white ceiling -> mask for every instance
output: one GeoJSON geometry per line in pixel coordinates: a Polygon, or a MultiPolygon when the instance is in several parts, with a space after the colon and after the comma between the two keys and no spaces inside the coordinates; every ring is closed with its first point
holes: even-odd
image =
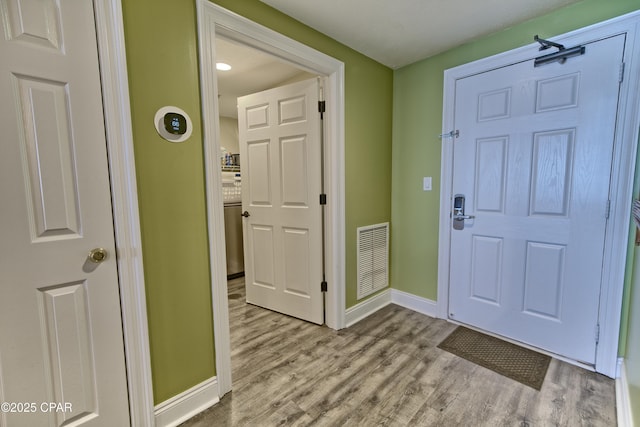
{"type": "MultiPolygon", "coordinates": [[[[265,3],[369,57],[391,68],[395,69],[442,52],[474,39],[509,27],[579,0],[319,0],[260,0],[265,3]]],[[[550,35],[540,34],[543,38],[550,35]]]]}
{"type": "MultiPolygon", "coordinates": [[[[391,68],[401,67],[449,49],[477,37],[494,32],[579,0],[320,0],[260,0],[269,5],[391,68]]],[[[226,117],[237,117],[236,99],[241,96],[311,77],[311,75],[277,58],[252,48],[217,37],[216,42],[216,60],[232,64],[232,71],[217,72],[219,96],[220,115],[226,117]]]]}
{"type": "Polygon", "coordinates": [[[287,83],[296,81],[311,77],[312,75],[270,55],[244,45],[232,42],[218,37],[216,41],[216,62],[226,62],[233,67],[230,71],[217,71],[220,115],[224,117],[237,117],[237,98],[245,95],[280,86],[287,83]]]}

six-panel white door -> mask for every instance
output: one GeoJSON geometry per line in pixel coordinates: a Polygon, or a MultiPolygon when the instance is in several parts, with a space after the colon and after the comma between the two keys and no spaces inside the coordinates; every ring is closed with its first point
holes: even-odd
{"type": "Polygon", "coordinates": [[[455,126],[461,134],[454,141],[454,160],[453,195],[462,194],[466,199],[465,214],[476,217],[464,221],[464,230],[451,230],[451,250],[449,315],[452,319],[589,364],[595,364],[599,296],[602,279],[603,254],[619,83],[619,75],[625,37],[619,36],[586,45],[586,54],[565,61],[536,67],[529,61],[462,79],[456,82],[455,126]]]}
{"type": "Polygon", "coordinates": [[[0,402],[4,402],[0,417],[1,426],[129,426],[129,412],[105,135],[93,7],[91,1],[3,0],[0,9],[2,31],[0,37],[0,127],[3,131],[0,160],[0,281],[0,402]],[[105,261],[96,264],[88,259],[89,250],[102,246],[109,254],[105,261]]]}
{"type": "Polygon", "coordinates": [[[249,303],[319,324],[324,323],[323,295],[321,291],[322,273],[321,208],[319,200],[321,189],[321,174],[320,119],[318,111],[319,88],[316,78],[238,98],[238,116],[243,178],[242,206],[249,216],[245,217],[243,226],[244,238],[246,296],[249,303]]]}

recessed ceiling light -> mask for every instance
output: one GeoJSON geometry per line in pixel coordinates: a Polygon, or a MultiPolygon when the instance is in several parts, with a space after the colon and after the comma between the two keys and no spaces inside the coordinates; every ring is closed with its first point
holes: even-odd
{"type": "Polygon", "coordinates": [[[222,71],[227,71],[231,69],[232,68],[229,64],[222,62],[217,62],[216,65],[216,69],[222,71]]]}

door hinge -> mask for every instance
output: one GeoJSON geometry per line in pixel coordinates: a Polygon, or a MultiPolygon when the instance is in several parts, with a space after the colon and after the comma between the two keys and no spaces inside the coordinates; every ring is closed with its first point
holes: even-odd
{"type": "Polygon", "coordinates": [[[318,101],[318,110],[320,114],[321,119],[323,119],[323,114],[325,113],[326,109],[326,102],[324,101],[318,101]]]}
{"type": "Polygon", "coordinates": [[[321,292],[327,292],[328,288],[328,285],[326,281],[322,281],[321,284],[321,292]]]}
{"type": "Polygon", "coordinates": [[[596,323],[595,334],[595,343],[597,344],[599,343],[600,333],[600,327],[599,322],[597,325],[596,323]]]}
{"type": "Polygon", "coordinates": [[[624,79],[625,66],[625,62],[621,62],[619,72],[619,83],[622,83],[624,79]]]}
{"type": "Polygon", "coordinates": [[[605,213],[605,219],[609,219],[611,210],[611,200],[607,200],[606,208],[605,213]]]}
{"type": "Polygon", "coordinates": [[[327,203],[327,198],[326,194],[320,194],[319,201],[320,199],[320,205],[326,205],[327,203]]]}

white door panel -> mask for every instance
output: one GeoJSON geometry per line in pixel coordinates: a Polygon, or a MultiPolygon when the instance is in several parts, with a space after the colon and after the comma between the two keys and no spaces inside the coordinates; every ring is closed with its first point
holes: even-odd
{"type": "Polygon", "coordinates": [[[0,43],[0,125],[4,132],[0,160],[0,194],[2,198],[0,235],[0,401],[19,404],[13,411],[0,412],[0,424],[4,426],[129,425],[129,414],[121,318],[102,104],[93,8],[91,2],[7,0],[0,9],[3,30],[0,43]],[[104,263],[94,263],[88,259],[89,250],[103,246],[110,255],[104,263]],[[57,411],[48,410],[47,403],[61,404],[57,411]]]}
{"type": "Polygon", "coordinates": [[[323,324],[323,300],[320,288],[322,277],[320,183],[320,123],[318,110],[318,83],[316,78],[243,97],[238,99],[240,148],[243,165],[243,209],[251,215],[244,219],[245,270],[247,293],[247,302],[320,324],[323,324]]]}
{"type": "Polygon", "coordinates": [[[564,64],[555,63],[534,68],[531,60],[456,81],[455,124],[461,136],[454,140],[454,167],[453,192],[465,196],[465,214],[476,217],[464,221],[464,230],[451,230],[450,318],[589,364],[595,363],[596,334],[606,220],[618,93],[618,74],[625,39],[621,36],[588,44],[584,55],[568,59],[564,64]]]}

